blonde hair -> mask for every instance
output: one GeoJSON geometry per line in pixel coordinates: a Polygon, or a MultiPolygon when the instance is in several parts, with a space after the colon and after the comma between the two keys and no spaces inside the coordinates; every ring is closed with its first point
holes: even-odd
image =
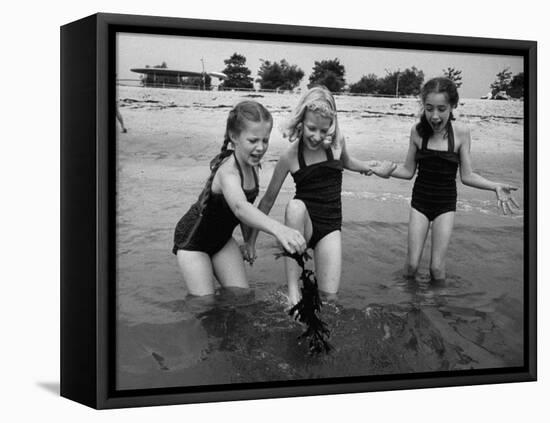
{"type": "Polygon", "coordinates": [[[330,146],[337,146],[343,140],[343,136],[340,131],[338,123],[335,100],[331,92],[325,86],[316,86],[311,88],[303,94],[299,101],[297,106],[289,120],[284,125],[282,129],[284,138],[288,136],[290,143],[300,139],[303,132],[302,127],[306,112],[309,111],[316,113],[323,117],[330,119],[332,122],[327,134],[327,138],[331,138],[330,146]]]}

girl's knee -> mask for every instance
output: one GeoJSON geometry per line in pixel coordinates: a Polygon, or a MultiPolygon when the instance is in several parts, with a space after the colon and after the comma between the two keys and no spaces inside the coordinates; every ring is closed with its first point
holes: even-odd
{"type": "Polygon", "coordinates": [[[285,211],[285,221],[288,223],[303,221],[305,215],[306,209],[305,205],[302,201],[293,199],[288,204],[285,211]]]}

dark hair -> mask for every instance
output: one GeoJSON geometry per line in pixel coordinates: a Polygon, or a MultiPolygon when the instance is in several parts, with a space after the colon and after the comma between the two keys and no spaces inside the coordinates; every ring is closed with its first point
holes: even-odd
{"type": "MultiPolygon", "coordinates": [[[[459,100],[459,96],[456,84],[448,78],[444,77],[438,77],[428,80],[421,89],[420,96],[423,106],[428,95],[432,93],[440,93],[445,94],[452,109],[457,107],[459,100]]],[[[422,114],[416,128],[417,133],[423,138],[433,136],[433,130],[426,118],[424,110],[422,110],[422,114]]],[[[450,122],[455,119],[451,110],[448,125],[450,125],[450,122]]]]}
{"type": "Polygon", "coordinates": [[[242,130],[246,127],[247,122],[267,122],[272,125],[273,120],[270,112],[261,104],[255,101],[247,100],[238,103],[229,113],[227,120],[223,143],[219,154],[214,157],[210,163],[211,173],[199,198],[201,214],[205,209],[211,194],[211,188],[215,174],[218,169],[227,157],[233,153],[233,149],[228,148],[231,141],[231,135],[239,135],[242,130]]]}

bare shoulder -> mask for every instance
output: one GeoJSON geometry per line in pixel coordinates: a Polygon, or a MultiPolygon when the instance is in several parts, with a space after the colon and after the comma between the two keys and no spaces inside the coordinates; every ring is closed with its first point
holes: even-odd
{"type": "Polygon", "coordinates": [[[459,122],[454,121],[452,125],[453,130],[455,134],[455,136],[464,137],[469,136],[470,134],[470,130],[469,128],[466,124],[459,122]]]}
{"type": "Polygon", "coordinates": [[[283,156],[286,156],[286,158],[291,159],[295,157],[297,157],[299,144],[299,141],[295,141],[291,143],[290,144],[283,154],[283,156]]]}
{"type": "Polygon", "coordinates": [[[217,174],[224,175],[234,175],[232,174],[238,175],[238,171],[236,166],[235,163],[235,159],[234,155],[230,155],[230,156],[224,159],[217,172],[217,174]]]}
{"type": "Polygon", "coordinates": [[[292,170],[295,166],[292,165],[298,164],[298,142],[293,142],[281,155],[279,159],[279,166],[287,170],[292,170]]]}
{"type": "Polygon", "coordinates": [[[453,122],[452,126],[455,138],[455,143],[458,150],[463,146],[469,146],[470,142],[470,128],[466,125],[462,123],[458,122],[453,122]]]}
{"type": "Polygon", "coordinates": [[[235,179],[236,177],[240,182],[240,175],[236,166],[235,165],[235,159],[233,155],[231,155],[222,162],[215,174],[214,179],[212,183],[212,190],[215,192],[220,192],[222,184],[235,179]]]}

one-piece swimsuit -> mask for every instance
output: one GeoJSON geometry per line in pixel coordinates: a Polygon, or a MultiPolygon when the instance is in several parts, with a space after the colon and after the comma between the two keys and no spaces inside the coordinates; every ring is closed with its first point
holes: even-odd
{"type": "MultiPolygon", "coordinates": [[[[201,215],[200,198],[178,222],[175,229],[173,252],[176,255],[178,250],[185,250],[205,252],[211,256],[217,253],[222,249],[232,236],[233,232],[239,221],[234,214],[225,199],[223,193],[219,193],[211,192],[206,206],[201,215]],[[203,219],[197,224],[197,219],[203,219]]],[[[254,188],[248,190],[243,188],[244,180],[243,173],[238,161],[234,158],[241,178],[241,186],[249,203],[253,203],[257,196],[259,191],[258,178],[255,169],[253,172],[255,184],[254,188]]]]}
{"type": "Polygon", "coordinates": [[[321,239],[333,231],[341,230],[342,220],[341,194],[342,188],[342,175],[343,167],[340,159],[334,159],[331,148],[325,149],[327,160],[309,165],[306,165],[303,155],[303,142],[300,141],[298,147],[298,159],[300,168],[292,174],[296,187],[296,193],[294,198],[304,202],[311,220],[313,232],[308,244],[308,248],[314,248],[321,239]]]}
{"type": "Polygon", "coordinates": [[[454,151],[455,145],[454,135],[452,126],[449,121],[447,130],[448,150],[435,150],[427,148],[429,137],[423,136],[421,149],[416,151],[416,160],[418,164],[418,174],[413,187],[411,206],[418,211],[425,215],[429,221],[432,221],[440,215],[452,211],[456,211],[457,190],[456,185],[456,175],[460,160],[458,153],[454,151]]]}

